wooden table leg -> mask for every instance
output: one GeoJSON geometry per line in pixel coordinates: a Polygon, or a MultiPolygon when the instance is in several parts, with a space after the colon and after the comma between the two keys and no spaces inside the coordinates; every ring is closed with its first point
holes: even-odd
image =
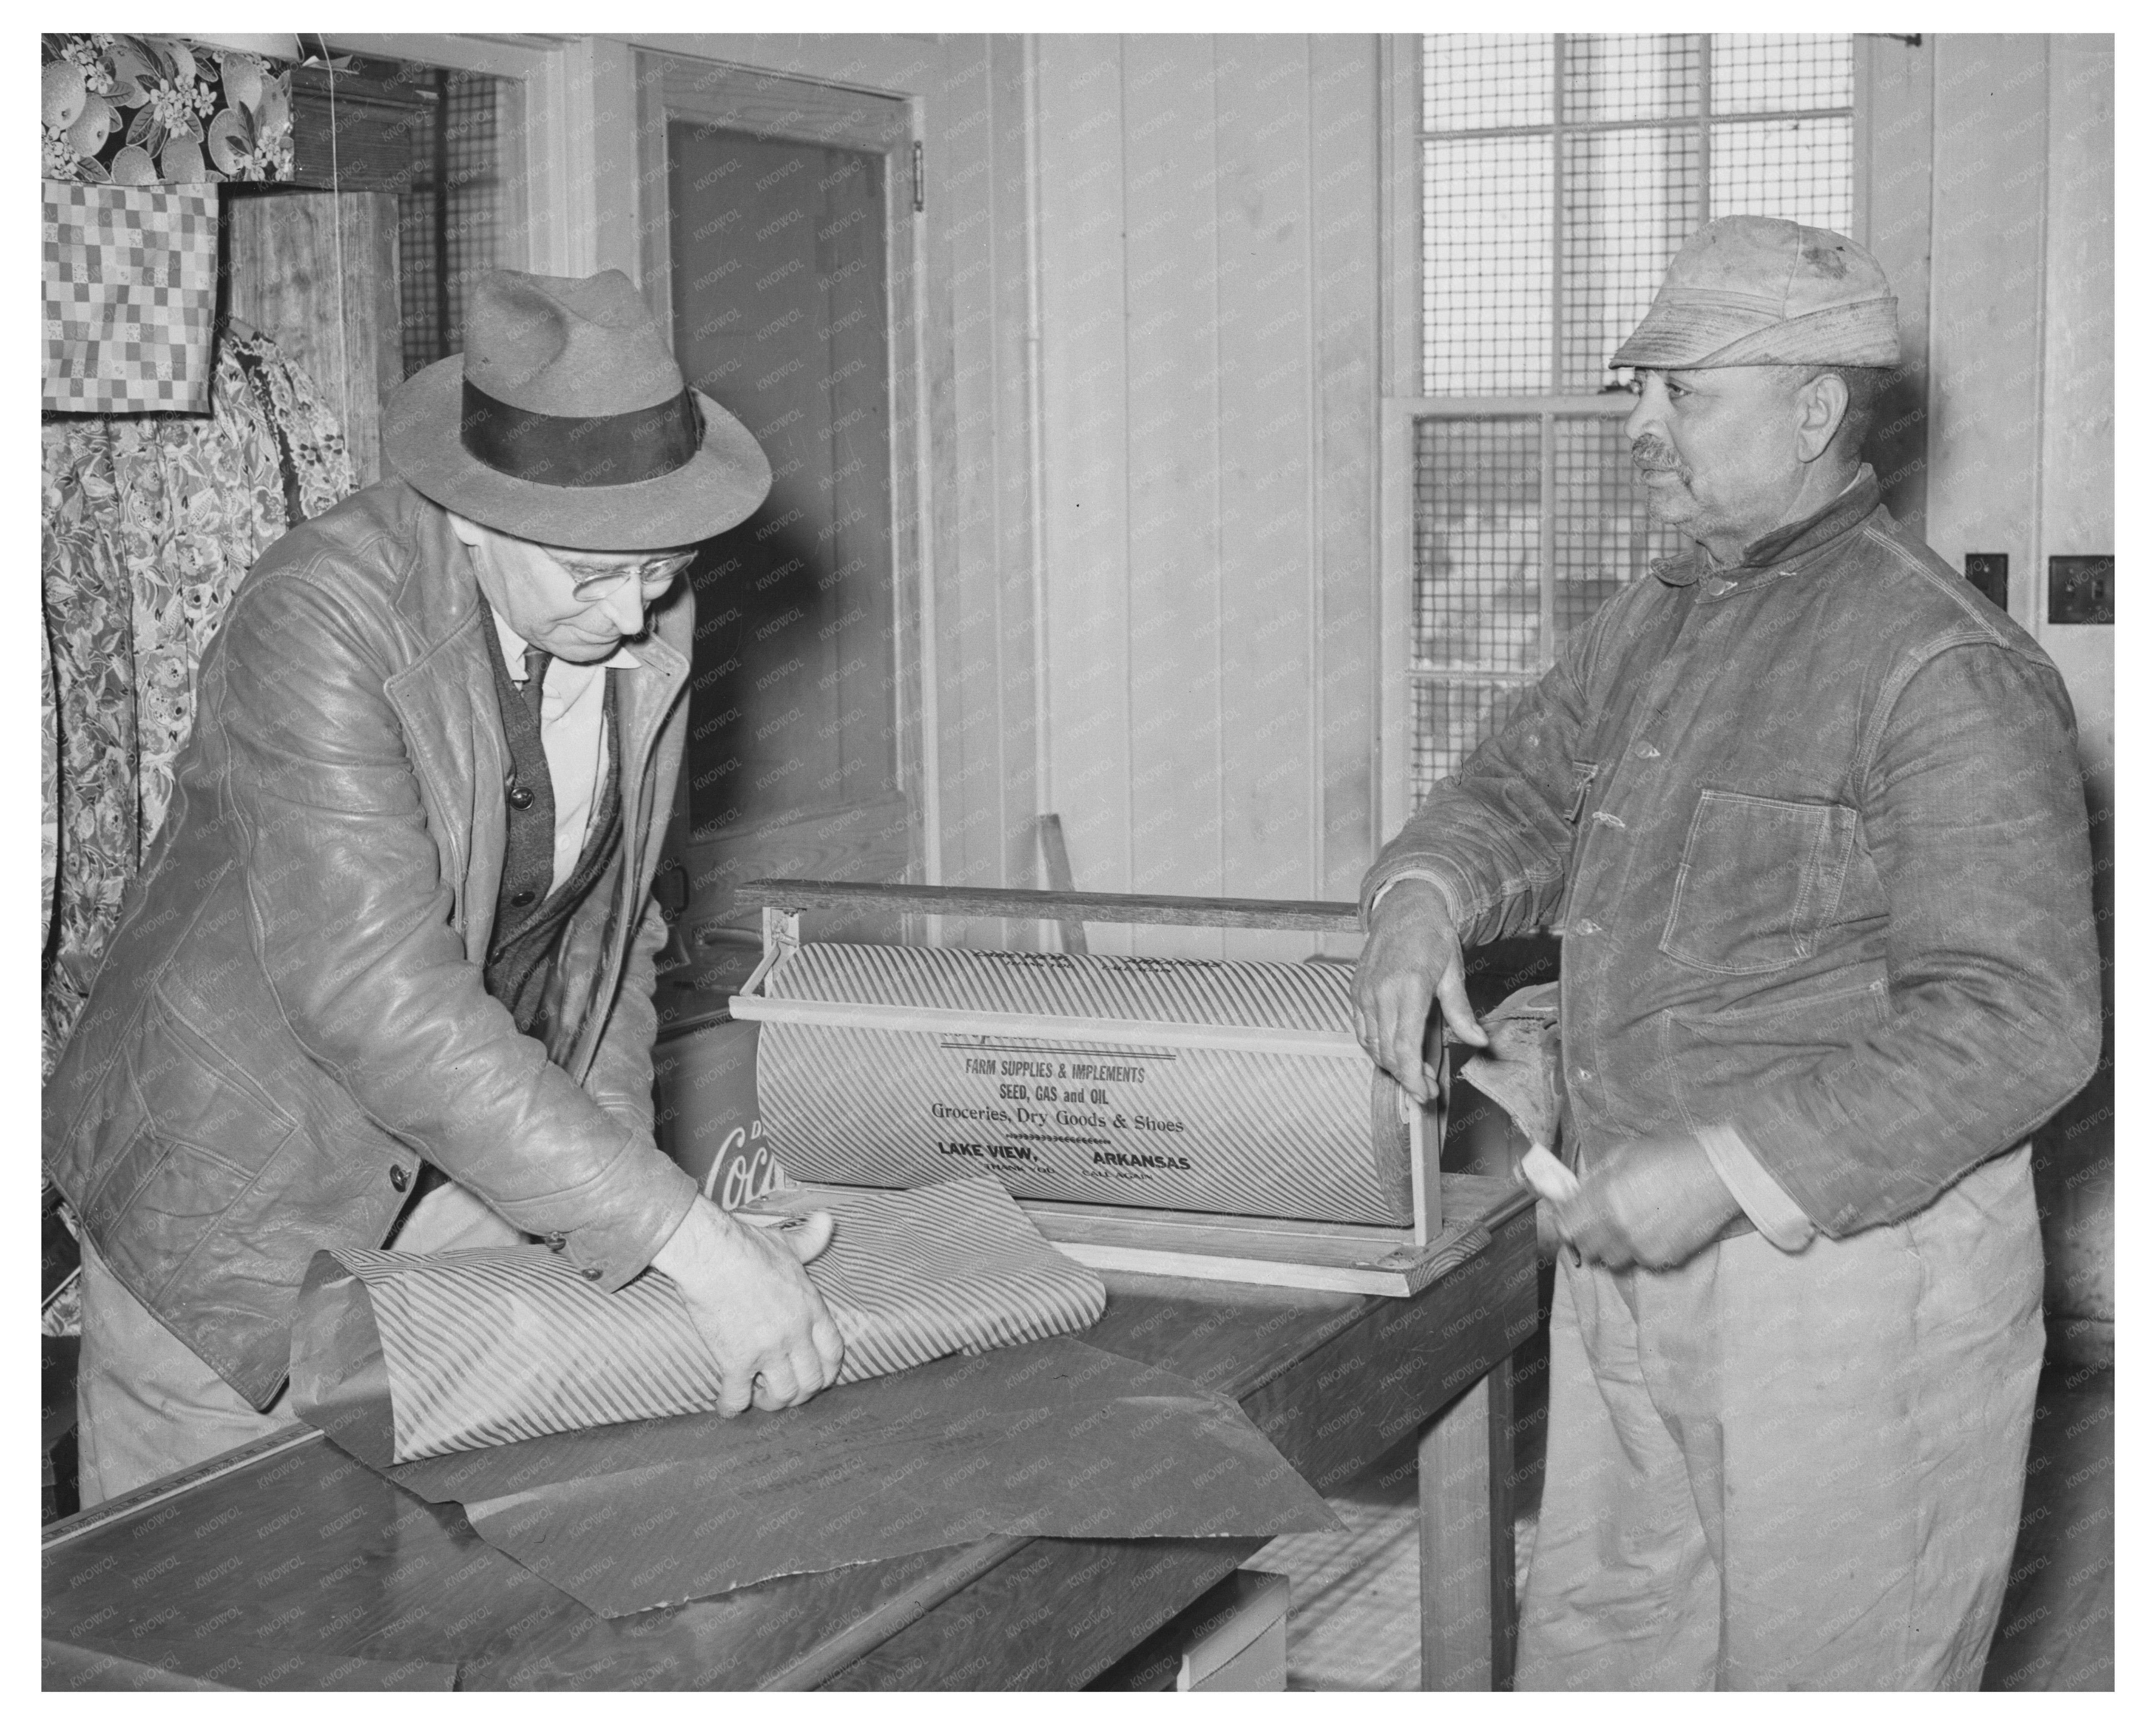
{"type": "Polygon", "coordinates": [[[1498,1360],[1489,1376],[1488,1444],[1492,1688],[1509,1691],[1513,1687],[1517,1640],[1514,1495],[1513,1390],[1510,1355],[1498,1360]]]}
{"type": "Polygon", "coordinates": [[[1418,1445],[1423,1687],[1427,1690],[1488,1690],[1491,1681],[1491,1547],[1490,1518],[1490,1383],[1486,1377],[1469,1389],[1424,1428],[1418,1445]]]}
{"type": "Polygon", "coordinates": [[[1509,1359],[1503,1360],[1427,1425],[1418,1440],[1423,1688],[1486,1691],[1511,1685],[1516,1632],[1512,1512],[1512,1389],[1509,1359]]]}

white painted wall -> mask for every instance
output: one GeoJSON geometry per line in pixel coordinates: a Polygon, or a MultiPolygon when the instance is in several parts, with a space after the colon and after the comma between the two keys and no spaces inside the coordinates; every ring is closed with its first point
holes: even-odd
{"type": "MultiPolygon", "coordinates": [[[[2052,624],[2046,618],[2046,565],[2051,556],[2114,550],[2112,39],[2105,36],[1928,36],[1933,121],[1874,158],[1882,172],[1931,177],[1928,265],[1929,413],[1925,537],[1956,567],[1969,551],[2005,551],[2010,557],[2010,610],[2059,664],[2077,711],[2097,865],[2095,893],[2108,1009],[2112,1001],[2112,817],[2114,807],[2113,632],[2110,626],[2052,624]]],[[[2039,1139],[2039,1159],[2054,1311],[2106,1320],[2113,1317],[2112,1075],[2107,1049],[2105,1070],[2039,1139]]]]}

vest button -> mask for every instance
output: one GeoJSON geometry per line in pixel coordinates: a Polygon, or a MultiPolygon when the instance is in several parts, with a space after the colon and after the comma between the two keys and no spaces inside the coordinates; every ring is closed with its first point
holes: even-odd
{"type": "Polygon", "coordinates": [[[536,894],[529,890],[523,890],[512,894],[508,901],[512,907],[521,908],[530,906],[535,901],[536,894]]]}
{"type": "Polygon", "coordinates": [[[535,799],[534,793],[528,787],[517,786],[508,792],[507,800],[510,807],[519,811],[528,809],[535,799]]]}
{"type": "Polygon", "coordinates": [[[393,1189],[400,1193],[408,1189],[409,1177],[406,1170],[400,1166],[393,1165],[389,1176],[393,1189]]]}

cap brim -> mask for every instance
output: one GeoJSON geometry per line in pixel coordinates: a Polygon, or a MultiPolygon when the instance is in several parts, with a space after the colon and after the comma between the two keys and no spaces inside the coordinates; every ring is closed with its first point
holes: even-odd
{"type": "Polygon", "coordinates": [[[1754,309],[1687,300],[1673,301],[1666,297],[1656,300],[1638,327],[1609,362],[1609,367],[1634,367],[1680,368],[1702,364],[1720,349],[1774,322],[1774,316],[1754,309]]]}
{"type": "Polygon", "coordinates": [[[606,486],[552,486],[513,477],[483,464],[464,448],[458,432],[463,406],[463,356],[454,355],[426,367],[398,388],[384,405],[382,436],[384,457],[397,473],[429,499],[478,523],[517,536],[567,548],[596,551],[660,549],[696,543],[724,531],[752,514],[771,489],[771,465],[755,439],[740,421],[701,390],[693,392],[703,419],[702,443],[689,463],[657,479],[606,486]]]}
{"type": "Polygon", "coordinates": [[[1704,369],[1781,364],[1890,367],[1898,362],[1897,300],[1888,295],[1826,308],[1792,319],[1770,318],[1693,301],[1673,308],[1659,300],[1610,362],[1609,366],[1704,369]]]}

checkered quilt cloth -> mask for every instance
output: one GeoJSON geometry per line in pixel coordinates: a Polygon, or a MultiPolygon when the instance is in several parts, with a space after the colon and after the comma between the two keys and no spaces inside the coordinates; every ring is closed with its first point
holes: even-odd
{"type": "Polygon", "coordinates": [[[215,190],[47,181],[43,187],[43,408],[53,411],[116,414],[150,412],[206,413],[211,406],[212,339],[217,286],[217,204],[215,190]]]}

